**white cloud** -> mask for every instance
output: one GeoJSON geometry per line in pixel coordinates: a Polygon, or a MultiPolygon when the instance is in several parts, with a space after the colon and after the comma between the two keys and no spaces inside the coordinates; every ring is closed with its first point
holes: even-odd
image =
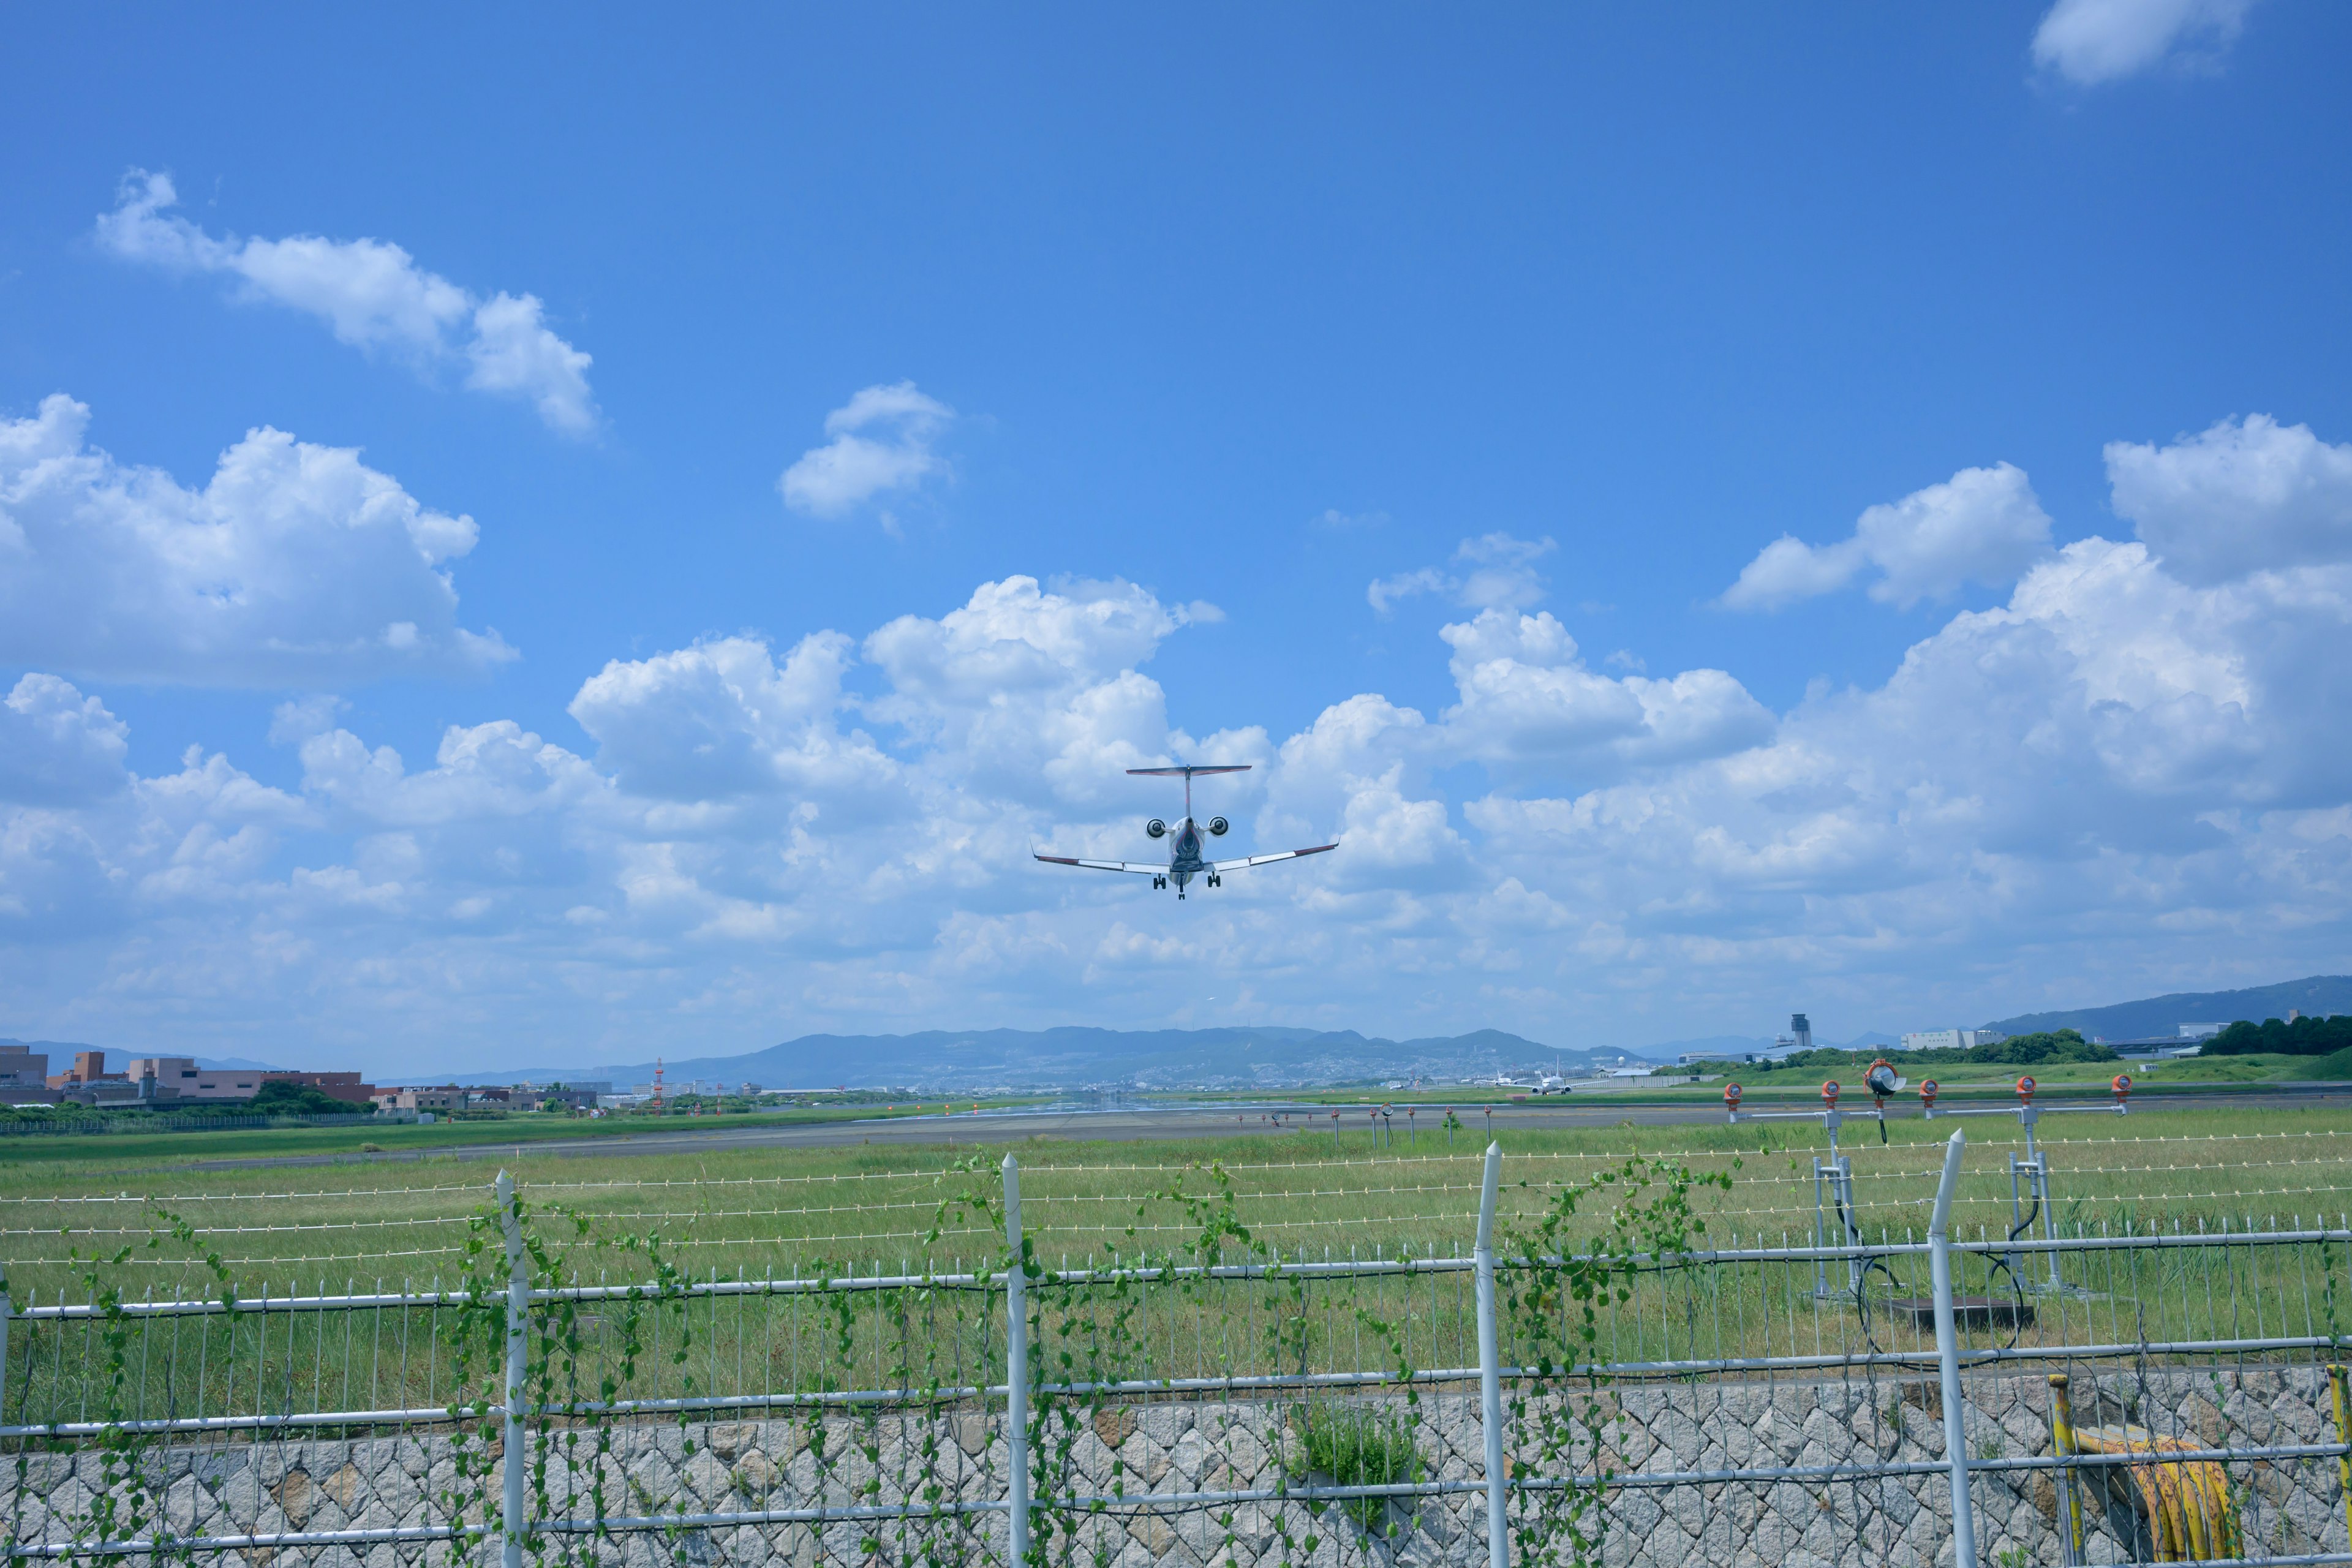
{"type": "Polygon", "coordinates": [[[215,237],[170,210],[178,201],[169,175],[133,169],[123,183],[115,210],[99,217],[96,235],[101,247],[120,258],[177,271],[223,275],[238,279],[244,298],[293,308],[324,320],[340,341],[362,349],[387,351],[426,371],[444,364],[465,367],[465,384],[476,390],[529,400],[550,427],[574,437],[593,432],[599,418],[586,376],[592,359],[546,327],[542,302],[534,295],[500,292],[484,299],[419,266],[402,247],[372,238],[340,242],[309,235],[279,239],[215,237]]]}
{"type": "MultiPolygon", "coordinates": [[[[1819,693],[1774,715],[1723,670],[1616,678],[1594,669],[1554,616],[1491,604],[1444,628],[1454,697],[1433,715],[1372,692],[1344,693],[1293,731],[1185,734],[1147,668],[1188,617],[1135,584],[999,580],[947,610],[774,642],[730,637],[607,667],[583,681],[571,709],[595,748],[585,756],[511,720],[450,728],[422,764],[339,726],[331,700],[287,706],[274,729],[300,751],[299,787],[276,791],[202,751],[152,777],[130,769],[123,725],[61,679],[20,680],[0,716],[0,1010],[59,1037],[206,1043],[263,1032],[357,1066],[405,1054],[411,1071],[521,1063],[515,1037],[583,1062],[760,1046],[799,1032],[1182,1017],[1206,995],[1247,995],[1248,1019],[1423,1034],[1486,1023],[1567,1045],[1629,1045],[1696,1032],[1760,1029],[1800,1004],[1843,1031],[2322,971],[2352,936],[2352,679],[2338,653],[2352,627],[2352,565],[2264,522],[2268,565],[2189,581],[2147,542],[2085,538],[2032,563],[2000,605],[1951,616],[1875,684],[1819,693]],[[1036,867],[1033,844],[1142,858],[1141,819],[1173,809],[1174,788],[1119,770],[1181,758],[1253,763],[1254,773],[1202,782],[1199,805],[1234,818],[1235,850],[1340,840],[1337,855],[1244,875],[1178,908],[1135,880],[1036,867]]],[[[2179,513],[2238,506],[2245,486],[2161,484],[2179,513]]]]}
{"type": "Polygon", "coordinates": [[[2179,437],[2168,447],[2115,441],[2104,448],[2115,508],[2178,576],[2191,583],[2214,584],[2260,570],[2352,560],[2352,444],[2332,445],[2321,440],[2305,426],[2281,426],[2269,416],[2222,420],[2198,436],[2179,437]]]}
{"type": "Polygon", "coordinates": [[[1449,573],[1431,566],[1376,580],[1367,587],[1367,599],[1375,612],[1384,616],[1401,600],[1422,594],[1439,594],[1469,609],[1530,607],[1541,600],[1547,584],[1533,563],[1558,548],[1552,538],[1527,542],[1500,531],[1464,540],[1452,557],[1457,572],[1449,573]]]}
{"type": "Polygon", "coordinates": [[[200,685],[311,686],[412,672],[442,675],[480,672],[515,656],[495,633],[477,634],[457,625],[457,596],[446,564],[471,550],[478,531],[471,517],[433,511],[347,449],[313,446],[264,426],[226,450],[204,489],[184,489],[164,472],[126,466],[85,441],[89,409],[62,394],[50,395],[33,418],[0,423],[0,660],[109,679],[200,685]]]}
{"type": "Polygon", "coordinates": [[[1852,537],[1826,546],[1811,546],[1787,534],[1764,548],[1721,598],[1728,608],[1769,610],[1842,589],[1869,567],[1879,570],[1869,596],[1906,609],[1925,598],[1947,599],[1969,581],[1993,587],[2009,583],[2051,550],[2051,526],[2023,471],[2005,462],[1993,467],[1961,469],[1950,480],[1925,488],[1895,502],[1865,509],[1852,537]]]}
{"type": "Polygon", "coordinates": [[[825,418],[824,430],[831,440],[806,452],[782,473],[777,484],[788,507],[824,518],[842,515],[880,494],[908,489],[944,468],[944,462],[932,450],[932,441],[955,416],[950,407],[920,393],[911,381],[865,387],[825,418]]]}
{"type": "Polygon", "coordinates": [[[866,704],[867,712],[938,752],[937,767],[1024,800],[1107,801],[1121,769],[1166,762],[1169,736],[1160,689],[1136,670],[1183,621],[1140,587],[1121,582],[1064,584],[1048,592],[1033,578],[1018,576],[982,585],[963,606],[937,619],[902,616],[866,638],[863,654],[887,679],[889,692],[866,704]]]}
{"type": "Polygon", "coordinates": [[[1447,593],[1453,588],[1455,580],[1437,568],[1428,567],[1374,580],[1368,587],[1367,601],[1377,614],[1387,615],[1401,600],[1426,593],[1447,593]]]}
{"type": "Polygon", "coordinates": [[[2189,69],[2212,68],[2236,40],[2254,0],[2057,0],[2038,26],[2032,46],[2036,64],[2082,85],[2096,85],[2127,78],[2165,64],[2189,69]]]}
{"type": "Polygon", "coordinates": [[[877,795],[897,789],[898,767],[862,735],[842,735],[835,723],[845,702],[842,676],[854,660],[849,638],[824,631],[803,638],[779,669],[766,644],[746,637],[719,639],[635,663],[613,662],[582,687],[569,711],[599,743],[597,760],[628,793],[656,799],[720,803],[738,796],[784,794],[869,810],[877,795]]]}
{"type": "Polygon", "coordinates": [[[106,796],[127,784],[127,728],[95,698],[85,698],[68,682],[47,674],[23,675],[0,706],[0,802],[36,806],[78,804],[106,796]]]}
{"type": "Polygon", "coordinates": [[[1444,748],[1452,754],[1475,758],[1516,782],[1538,775],[1586,784],[1616,778],[1633,770],[1724,755],[1769,740],[1774,716],[1722,670],[1688,670],[1670,679],[1607,677],[1588,669],[1568,631],[1548,611],[1533,616],[1489,608],[1469,622],[1444,626],[1439,635],[1454,649],[1450,664],[1462,700],[1444,715],[1444,748]]]}

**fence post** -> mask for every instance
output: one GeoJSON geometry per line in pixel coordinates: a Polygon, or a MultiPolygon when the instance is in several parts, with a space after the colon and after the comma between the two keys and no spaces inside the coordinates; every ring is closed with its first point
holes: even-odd
{"type": "MultiPolygon", "coordinates": [[[[2058,1471],[2062,1542],[2064,1563],[2072,1568],[2084,1563],[2084,1542],[2079,1486],[2081,1479],[2074,1468],[2066,1467],[2058,1471]]],[[[2054,1454],[2062,1458],[2072,1458],[2077,1450],[2072,1417],[2069,1374],[2062,1373],[2048,1374],[2054,1454]]]]}
{"type": "Polygon", "coordinates": [[[1933,1302],[1947,1455],[1949,1463],[1956,1568],[1978,1568],[1979,1561],[1973,1522],[1958,1362],[1949,1234],[1949,1215],[1965,1147],[1964,1130],[1955,1130],[1948,1142],[1928,1232],[1933,1302]]]}
{"type": "MultiPolygon", "coordinates": [[[[2326,1368],[2331,1387],[2334,1420],[2338,1444],[2352,1445],[2352,1390],[2347,1390],[2347,1366],[2333,1363],[2326,1368]]],[[[2339,1481],[2347,1529],[2347,1537],[2352,1539],[2352,1452],[2339,1458],[2339,1481]]]]}
{"type": "Polygon", "coordinates": [[[528,1332],[530,1279],[513,1181],[509,1172],[500,1171],[495,1184],[509,1274],[506,1310],[506,1355],[502,1452],[503,1514],[502,1568],[521,1568],[527,1505],[526,1420],[528,1332]]]}
{"type": "Polygon", "coordinates": [[[1006,1234],[1011,1255],[1006,1275],[1008,1383],[1007,1433],[1010,1568],[1022,1568],[1028,1555],[1030,1532],[1030,1482],[1027,1448],[1028,1390],[1027,1345],[1024,1293],[1025,1275],[1020,1205],[1019,1170],[1015,1157],[1009,1152],[1002,1162],[1006,1234]]]}
{"type": "Polygon", "coordinates": [[[1479,1218],[1474,1254],[1487,1508],[1487,1549],[1489,1568],[1508,1568],[1507,1514],[1508,1479],[1505,1460],[1499,1373],[1500,1366],[1496,1279],[1492,1238],[1502,1152],[1498,1143],[1490,1142],[1486,1153],[1479,1218]]]}
{"type": "Polygon", "coordinates": [[[5,1269],[0,1269],[0,1424],[5,1424],[8,1356],[8,1326],[13,1309],[6,1283],[5,1269]]]}

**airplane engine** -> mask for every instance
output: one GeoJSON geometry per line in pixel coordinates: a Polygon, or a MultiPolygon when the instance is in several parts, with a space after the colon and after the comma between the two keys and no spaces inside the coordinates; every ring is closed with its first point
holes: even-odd
{"type": "Polygon", "coordinates": [[[1230,825],[1226,819],[1220,816],[1212,817],[1206,825],[1208,832],[1213,836],[1223,836],[1228,832],[1230,825]]]}
{"type": "Polygon", "coordinates": [[[1157,839],[1164,837],[1168,830],[1163,819],[1154,818],[1147,822],[1144,829],[1148,837],[1157,839]]]}

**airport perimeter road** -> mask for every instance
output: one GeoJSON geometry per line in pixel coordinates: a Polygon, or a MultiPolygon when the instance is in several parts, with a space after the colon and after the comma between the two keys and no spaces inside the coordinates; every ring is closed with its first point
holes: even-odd
{"type": "MultiPolygon", "coordinates": [[[[1018,1110],[787,1125],[730,1125],[724,1120],[684,1119],[687,1124],[627,1134],[513,1143],[495,1140],[409,1153],[295,1155],[199,1162],[194,1168],[249,1168],[472,1157],[719,1153],[731,1149],[908,1145],[997,1146],[1043,1137],[1057,1141],[1145,1141],[1250,1135],[1328,1150],[1333,1137],[1333,1107],[1271,1102],[1248,1106],[1145,1106],[1129,1110],[1062,1111],[1018,1110]]],[[[1613,1103],[1597,1095],[1589,1100],[1568,1097],[1461,1109],[1457,1147],[1479,1147],[1489,1131],[1721,1122],[1720,1105],[1613,1103]]],[[[2331,1084],[2228,1092],[2145,1095],[2134,1102],[2145,1110],[2179,1110],[2209,1103],[2236,1109],[2352,1109],[2352,1086],[2331,1084]]],[[[1416,1149],[1443,1147],[1442,1109],[1419,1105],[1411,1122],[1400,1108],[1388,1121],[1402,1150],[1412,1128],[1416,1149]]],[[[1339,1107],[1341,1147],[1357,1152],[1368,1149],[1368,1106],[1339,1107]]],[[[1793,1103],[1752,1108],[1763,1110],[1802,1109],[1793,1103]]],[[[1903,1119],[1916,1118],[1916,1105],[1904,1104],[1903,1119]]],[[[2045,1105],[2069,1104],[2065,1097],[2047,1096],[2045,1105]]],[[[1955,1109],[1996,1102],[1963,1100],[1955,1109]]]]}

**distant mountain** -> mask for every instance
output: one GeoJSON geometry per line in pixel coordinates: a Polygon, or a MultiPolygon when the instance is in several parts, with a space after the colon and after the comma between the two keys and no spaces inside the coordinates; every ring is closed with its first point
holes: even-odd
{"type": "MultiPolygon", "coordinates": [[[[1359,1034],[1269,1026],[1127,1032],[1085,1026],[1029,1030],[934,1031],[901,1036],[811,1035],[740,1057],[677,1058],[663,1063],[666,1084],[699,1079],[756,1082],[770,1088],[897,1087],[946,1089],[1008,1086],[1048,1088],[1110,1084],[1152,1087],[1286,1087],[1419,1075],[1481,1074],[1559,1065],[1578,1071],[1616,1060],[1619,1053],[1557,1049],[1498,1030],[1397,1041],[1359,1034]]],[[[616,1088],[651,1082],[655,1063],[529,1068],[459,1076],[457,1083],[609,1079],[616,1088]]]]}
{"type": "Polygon", "coordinates": [[[47,1054],[55,1064],[62,1058],[66,1066],[70,1067],[70,1058],[75,1053],[97,1048],[83,1043],[0,1038],[0,1047],[24,1047],[35,1052],[47,1054]]]}
{"type": "Polygon", "coordinates": [[[2071,1027],[2088,1037],[2119,1040],[2176,1035],[2180,1023],[2259,1022],[2297,1010],[2309,1016],[2352,1012],[2352,975],[2319,976],[2241,990],[2173,994],[2098,1007],[2029,1014],[1996,1022],[1988,1026],[2014,1035],[2071,1027]]]}

